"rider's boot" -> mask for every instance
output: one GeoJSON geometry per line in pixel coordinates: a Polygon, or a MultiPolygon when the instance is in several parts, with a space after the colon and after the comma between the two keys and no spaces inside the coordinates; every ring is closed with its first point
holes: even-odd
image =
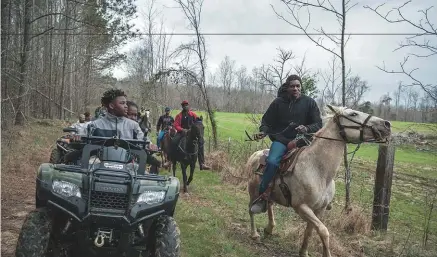
{"type": "Polygon", "coordinates": [[[264,171],[259,190],[261,194],[260,195],[252,204],[250,211],[255,214],[259,213],[264,212],[266,211],[267,203],[271,191],[271,187],[270,183],[274,177],[278,168],[277,166],[268,163],[264,171]]]}
{"type": "Polygon", "coordinates": [[[253,214],[257,214],[266,212],[267,210],[267,203],[268,203],[272,187],[272,185],[269,185],[267,189],[253,202],[251,207],[250,210],[253,214]]]}

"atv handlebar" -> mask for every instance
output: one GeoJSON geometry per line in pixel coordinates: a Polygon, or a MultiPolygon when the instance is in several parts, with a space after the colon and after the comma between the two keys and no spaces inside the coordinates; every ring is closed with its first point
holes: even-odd
{"type": "MultiPolygon", "coordinates": [[[[89,136],[81,136],[81,140],[86,141],[93,144],[97,144],[97,142],[103,142],[100,144],[105,145],[109,142],[114,141],[114,143],[121,142],[126,142],[128,147],[129,148],[134,147],[132,148],[139,149],[145,149],[147,142],[143,140],[133,139],[129,139],[113,138],[109,137],[89,136]]],[[[118,146],[125,148],[122,144],[118,146]]]]}
{"type": "Polygon", "coordinates": [[[65,128],[63,128],[63,132],[67,132],[72,133],[72,132],[77,133],[78,133],[78,132],[77,128],[67,127],[65,128]]]}

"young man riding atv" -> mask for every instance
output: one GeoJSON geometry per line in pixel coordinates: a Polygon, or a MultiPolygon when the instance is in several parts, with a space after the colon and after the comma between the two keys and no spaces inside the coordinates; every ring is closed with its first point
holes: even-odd
{"type": "MultiPolygon", "coordinates": [[[[128,102],[126,99],[126,94],[122,91],[118,89],[113,89],[106,91],[101,99],[102,106],[106,109],[106,115],[99,118],[91,122],[90,123],[91,135],[102,137],[112,137],[117,135],[122,139],[135,139],[144,140],[150,144],[150,140],[145,136],[137,122],[131,119],[127,118],[128,114],[128,102]]],[[[147,164],[153,165],[157,167],[161,167],[161,162],[149,154],[147,157],[147,164]]],[[[82,153],[77,152],[66,158],[68,160],[77,158],[82,153]]]]}
{"type": "MultiPolygon", "coordinates": [[[[80,114],[79,116],[79,120],[75,123],[71,125],[72,128],[76,128],[78,132],[76,133],[80,135],[85,135],[87,130],[87,126],[88,126],[90,121],[87,121],[86,115],[84,114],[80,114]]],[[[77,134],[73,132],[72,132],[72,134],[77,134]]]]}
{"type": "Polygon", "coordinates": [[[165,257],[180,257],[180,231],[173,217],[179,194],[179,180],[174,177],[144,174],[147,148],[143,139],[144,135],[141,130],[138,123],[125,117],[127,110],[126,95],[122,90],[107,90],[101,99],[102,103],[108,110],[107,114],[91,123],[86,137],[81,137],[85,142],[80,155],[81,163],[72,165],[43,163],[38,170],[36,181],[35,204],[37,209],[28,214],[23,224],[16,246],[16,256],[27,257],[105,256],[146,257],[156,256],[165,257]]]}
{"type": "MultiPolygon", "coordinates": [[[[176,134],[173,142],[177,145],[181,139],[186,133],[190,128],[196,119],[198,118],[196,114],[190,110],[188,101],[184,100],[181,104],[182,110],[180,113],[176,115],[174,125],[175,128],[178,133],[176,134]]],[[[204,149],[204,142],[202,138],[198,146],[198,158],[199,162],[200,170],[208,170],[211,168],[205,164],[204,149]]]]}
{"type": "MultiPolygon", "coordinates": [[[[151,165],[151,173],[159,174],[159,168],[161,168],[161,161],[159,161],[156,157],[151,154],[148,154],[146,163],[150,165],[151,165]]],[[[127,113],[127,118],[132,119],[130,120],[138,121],[138,108],[137,104],[131,101],[127,101],[128,110],[127,113]]],[[[145,136],[145,139],[149,146],[150,150],[154,151],[158,151],[158,147],[152,144],[147,136],[145,136]]]]}
{"type": "Polygon", "coordinates": [[[319,109],[315,100],[308,96],[301,94],[302,86],[302,81],[300,77],[296,75],[292,75],[287,78],[285,83],[279,88],[277,98],[272,102],[263,116],[260,128],[260,133],[255,136],[256,139],[262,139],[268,134],[272,142],[260,185],[259,190],[260,197],[253,202],[250,211],[255,214],[266,211],[266,203],[268,200],[271,188],[270,183],[274,177],[279,167],[281,159],[286,152],[293,149],[297,146],[300,147],[306,143],[301,140],[295,140],[298,133],[316,133],[322,126],[322,122],[319,109]],[[296,125],[292,127],[289,127],[291,123],[296,125]]]}

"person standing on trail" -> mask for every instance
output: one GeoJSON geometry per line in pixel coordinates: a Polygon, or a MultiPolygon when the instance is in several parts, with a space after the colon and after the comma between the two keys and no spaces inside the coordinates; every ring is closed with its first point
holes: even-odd
{"type": "Polygon", "coordinates": [[[253,202],[250,211],[255,214],[266,211],[266,204],[270,193],[271,187],[270,183],[279,167],[281,159],[287,150],[291,150],[297,146],[302,147],[305,143],[298,140],[297,145],[295,139],[297,134],[316,133],[322,126],[322,121],[319,109],[315,100],[308,96],[301,94],[302,88],[302,81],[300,77],[296,75],[292,75],[287,78],[285,83],[278,90],[277,98],[272,102],[263,116],[260,128],[260,133],[255,135],[255,139],[261,139],[268,135],[272,142],[259,188],[260,197],[253,202]]]}
{"type": "MultiPolygon", "coordinates": [[[[184,100],[181,104],[183,110],[178,114],[177,114],[175,118],[174,127],[178,133],[176,135],[174,139],[174,143],[178,144],[180,139],[185,135],[192,125],[198,118],[196,114],[190,110],[188,101],[184,100]]],[[[205,164],[204,149],[204,141],[202,137],[198,143],[198,158],[200,170],[208,170],[211,168],[205,164]]]]}
{"type": "Polygon", "coordinates": [[[156,128],[157,138],[157,145],[160,149],[160,144],[166,132],[168,132],[169,127],[173,125],[174,121],[174,119],[170,114],[170,109],[171,108],[167,107],[165,109],[165,114],[161,115],[158,120],[156,128]]]}

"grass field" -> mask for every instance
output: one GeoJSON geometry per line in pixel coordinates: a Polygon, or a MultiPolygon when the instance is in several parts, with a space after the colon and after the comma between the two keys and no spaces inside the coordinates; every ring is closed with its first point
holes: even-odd
{"type": "MultiPolygon", "coordinates": [[[[377,147],[373,145],[367,144],[361,147],[353,164],[352,192],[353,212],[348,215],[342,213],[344,194],[344,187],[341,169],[336,180],[337,189],[333,209],[327,213],[325,220],[331,234],[331,245],[334,256],[404,256],[433,257],[437,256],[437,211],[430,212],[430,201],[431,193],[436,191],[437,170],[436,155],[431,153],[417,152],[413,146],[397,147],[396,160],[391,202],[389,231],[386,235],[369,231],[373,194],[373,186],[377,147]],[[423,245],[424,235],[428,235],[427,246],[423,245]]],[[[220,171],[196,171],[189,195],[180,195],[175,216],[181,230],[183,257],[222,256],[297,256],[304,225],[300,218],[290,209],[275,206],[275,210],[277,226],[272,237],[262,238],[262,243],[256,243],[249,239],[249,231],[248,198],[244,182],[240,185],[230,177],[226,170],[220,171]]],[[[23,218],[22,212],[33,208],[33,198],[35,169],[40,163],[48,161],[48,154],[57,136],[62,135],[63,122],[39,121],[9,135],[2,135],[2,148],[9,151],[2,151],[2,231],[2,256],[12,256],[16,238],[23,218]]],[[[246,160],[244,156],[262,147],[244,142],[244,130],[255,132],[255,128],[245,114],[217,113],[218,131],[223,151],[228,152],[228,159],[213,161],[229,162],[238,169],[246,160]],[[231,136],[231,144],[227,144],[231,136]]],[[[314,235],[310,247],[310,256],[321,256],[320,239],[314,235]]],[[[267,222],[266,214],[256,216],[257,227],[262,229],[267,222]]],[[[410,126],[395,122],[394,127],[401,130],[410,126]]],[[[419,127],[427,128],[427,124],[419,127]]],[[[428,133],[424,128],[421,132],[428,133]]]]}

